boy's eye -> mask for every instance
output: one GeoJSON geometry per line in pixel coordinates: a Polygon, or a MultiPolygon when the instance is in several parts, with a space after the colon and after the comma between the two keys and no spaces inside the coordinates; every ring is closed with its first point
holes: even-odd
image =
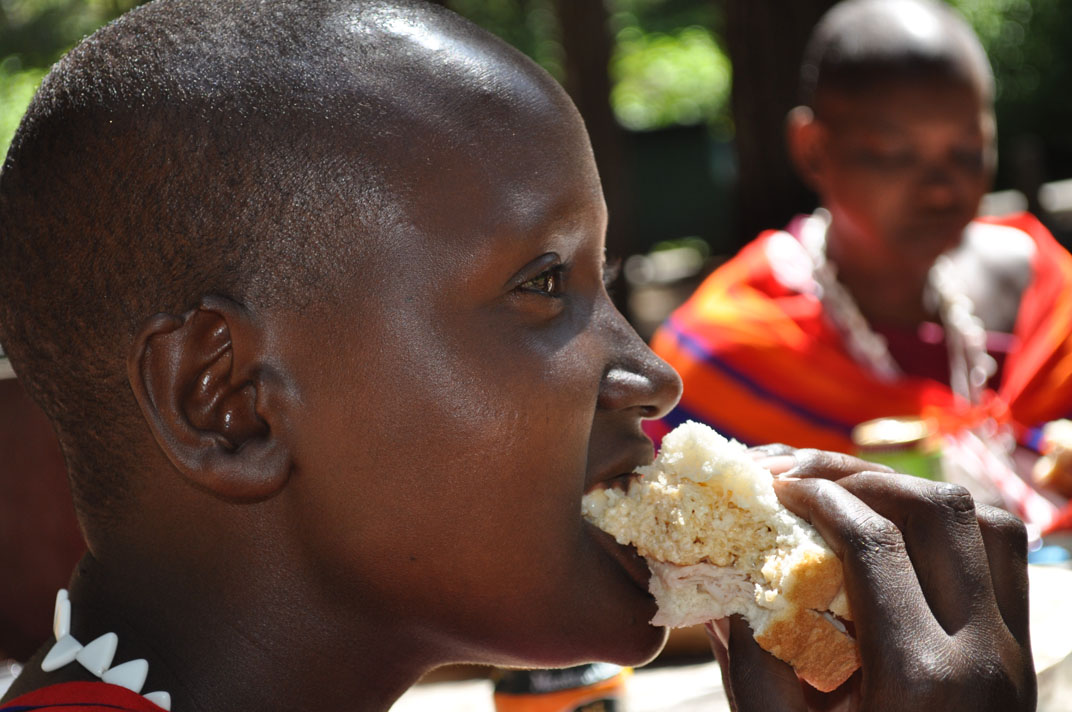
{"type": "Polygon", "coordinates": [[[559,264],[544,271],[535,277],[527,281],[520,285],[519,289],[526,292],[542,294],[549,296],[557,296],[562,293],[563,281],[563,273],[564,269],[563,265],[559,264]]]}

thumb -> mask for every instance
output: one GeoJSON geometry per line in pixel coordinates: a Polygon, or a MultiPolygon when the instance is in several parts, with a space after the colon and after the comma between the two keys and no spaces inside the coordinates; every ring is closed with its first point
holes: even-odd
{"type": "Polygon", "coordinates": [[[741,616],[735,615],[730,619],[730,630],[728,650],[728,673],[723,676],[729,687],[727,694],[733,702],[736,712],[804,712],[808,709],[803,694],[801,684],[791,666],[765,651],[755,642],[751,628],[741,616]]]}

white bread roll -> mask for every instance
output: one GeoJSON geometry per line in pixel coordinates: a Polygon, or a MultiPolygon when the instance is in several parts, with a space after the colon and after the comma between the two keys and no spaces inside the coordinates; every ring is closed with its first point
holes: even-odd
{"type": "Polygon", "coordinates": [[[655,463],[639,469],[626,490],[611,487],[591,491],[583,500],[584,517],[622,543],[635,546],[652,571],[649,587],[660,609],[651,624],[679,628],[739,613],[748,621],[760,646],[793,666],[800,677],[819,690],[828,691],[840,686],[860,665],[857,645],[837,618],[852,620],[842,585],[841,564],[812,526],[783,507],[774,493],[771,474],[756,463],[739,442],[727,440],[708,426],[689,421],[666,435],[655,463]]]}

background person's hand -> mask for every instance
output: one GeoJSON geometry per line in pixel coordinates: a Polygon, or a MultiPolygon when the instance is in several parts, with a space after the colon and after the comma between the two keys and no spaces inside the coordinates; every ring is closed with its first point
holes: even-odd
{"type": "MultiPolygon", "coordinates": [[[[776,481],[778,496],[787,507],[812,523],[841,559],[863,663],[861,668],[840,690],[824,695],[799,682],[791,668],[758,647],[747,624],[737,617],[708,625],[732,706],[740,712],[824,710],[1035,710],[1037,692],[1028,636],[1026,534],[1019,520],[1000,510],[975,505],[964,488],[903,475],[868,471],[879,467],[851,457],[803,449],[795,454],[797,464],[776,481]]],[[[784,456],[787,450],[768,453],[784,456]]]]}

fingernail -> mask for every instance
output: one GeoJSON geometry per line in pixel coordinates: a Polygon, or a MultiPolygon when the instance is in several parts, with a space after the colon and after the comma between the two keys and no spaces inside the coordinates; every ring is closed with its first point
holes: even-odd
{"type": "Polygon", "coordinates": [[[797,464],[797,460],[795,456],[791,455],[778,455],[774,456],[768,456],[757,459],[756,462],[776,476],[792,470],[797,464]]]}
{"type": "Polygon", "coordinates": [[[724,648],[728,648],[730,620],[726,618],[709,621],[706,625],[709,630],[715,635],[724,648]]]}

